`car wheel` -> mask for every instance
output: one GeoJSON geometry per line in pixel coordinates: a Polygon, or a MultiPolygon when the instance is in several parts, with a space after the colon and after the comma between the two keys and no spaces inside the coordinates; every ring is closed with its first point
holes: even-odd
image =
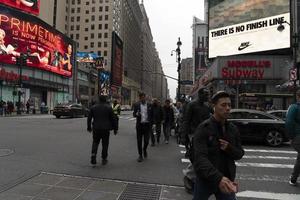
{"type": "Polygon", "coordinates": [[[281,145],[283,142],[283,134],[280,132],[276,130],[271,130],[266,134],[266,138],[265,139],[267,144],[274,147],[277,146],[281,145]]]}
{"type": "Polygon", "coordinates": [[[62,116],[58,115],[55,115],[56,118],[60,118],[62,116]]]}

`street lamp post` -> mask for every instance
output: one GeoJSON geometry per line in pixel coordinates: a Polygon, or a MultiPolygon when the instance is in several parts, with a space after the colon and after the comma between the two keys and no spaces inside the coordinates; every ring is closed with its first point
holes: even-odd
{"type": "Polygon", "coordinates": [[[17,110],[17,114],[20,115],[21,113],[21,103],[22,87],[22,67],[27,65],[28,51],[27,54],[21,53],[19,57],[16,58],[16,62],[19,67],[19,78],[18,82],[19,82],[18,84],[20,88],[20,90],[18,92],[18,97],[17,110]]]}
{"type": "MultiPolygon", "coordinates": [[[[181,48],[182,42],[180,40],[180,36],[178,39],[177,45],[177,49],[175,50],[176,54],[176,61],[178,64],[177,70],[178,74],[178,82],[177,97],[177,101],[180,101],[181,96],[180,87],[180,78],[181,72],[180,74],[181,68],[181,59],[180,54],[181,56],[181,51],[180,46],[181,48]]],[[[172,53],[174,50],[171,52],[171,56],[173,55],[172,53]]]]}

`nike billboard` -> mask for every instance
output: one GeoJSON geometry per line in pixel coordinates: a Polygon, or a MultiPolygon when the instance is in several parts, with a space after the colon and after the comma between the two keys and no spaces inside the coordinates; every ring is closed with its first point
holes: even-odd
{"type": "Polygon", "coordinates": [[[209,58],[213,58],[219,56],[224,56],[242,54],[273,50],[288,48],[290,48],[290,1],[286,0],[211,0],[209,3],[209,58]],[[281,22],[284,27],[283,29],[277,30],[281,22]]]}

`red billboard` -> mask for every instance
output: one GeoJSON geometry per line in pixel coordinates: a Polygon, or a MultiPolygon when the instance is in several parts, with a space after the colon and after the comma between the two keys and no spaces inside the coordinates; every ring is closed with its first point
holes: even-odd
{"type": "Polygon", "coordinates": [[[22,10],[22,11],[31,13],[37,15],[39,15],[40,0],[0,0],[1,5],[2,4],[5,4],[14,8],[16,8],[22,10]]]}
{"type": "Polygon", "coordinates": [[[0,62],[8,64],[16,64],[16,57],[20,56],[21,53],[29,55],[26,62],[27,66],[41,69],[65,76],[72,77],[72,69],[74,65],[75,58],[73,49],[74,47],[74,42],[70,39],[43,21],[34,16],[23,13],[0,5],[0,62]]]}
{"type": "Polygon", "coordinates": [[[123,64],[123,43],[121,39],[119,37],[116,32],[113,32],[112,39],[112,57],[111,74],[112,76],[111,81],[112,85],[117,86],[122,86],[123,64]]]}

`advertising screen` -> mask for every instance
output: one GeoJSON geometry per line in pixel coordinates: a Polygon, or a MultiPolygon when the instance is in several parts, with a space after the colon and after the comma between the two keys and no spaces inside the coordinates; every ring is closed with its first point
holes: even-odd
{"type": "Polygon", "coordinates": [[[290,48],[290,5],[289,0],[209,0],[209,58],[220,56],[224,56],[241,54],[272,50],[290,48]],[[277,28],[283,22],[285,28],[279,31],[277,28]]]}
{"type": "Polygon", "coordinates": [[[76,54],[76,58],[77,62],[91,63],[95,63],[96,61],[100,56],[96,53],[81,52],[77,52],[76,54]]]}
{"type": "Polygon", "coordinates": [[[26,63],[27,66],[37,68],[59,74],[68,77],[72,76],[72,69],[74,65],[75,58],[74,53],[74,43],[72,40],[53,28],[49,25],[36,17],[5,7],[0,5],[0,62],[10,64],[16,64],[16,57],[20,56],[21,52],[28,55],[26,63]]]}
{"type": "Polygon", "coordinates": [[[123,65],[123,43],[122,41],[117,34],[118,33],[113,32],[112,39],[112,65],[111,67],[112,77],[111,81],[112,85],[117,86],[122,86],[123,65]]]}
{"type": "Polygon", "coordinates": [[[0,0],[0,3],[5,4],[7,5],[21,10],[27,12],[37,15],[39,14],[40,0],[0,0]]]}

